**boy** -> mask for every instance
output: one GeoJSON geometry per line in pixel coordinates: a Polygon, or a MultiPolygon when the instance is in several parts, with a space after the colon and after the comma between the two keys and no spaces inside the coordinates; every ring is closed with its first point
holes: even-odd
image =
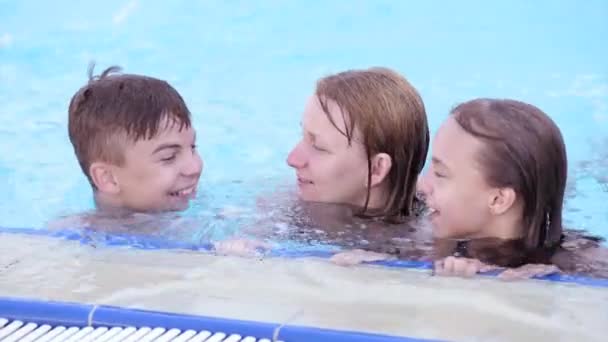
{"type": "Polygon", "coordinates": [[[97,210],[103,212],[155,212],[185,210],[195,194],[203,164],[195,146],[195,132],[191,124],[190,112],[180,94],[165,81],[145,76],[129,74],[118,74],[120,67],[109,67],[100,76],[92,77],[92,67],[89,71],[89,82],[72,97],[69,107],[69,137],[82,170],[92,186],[97,210]]]}
{"type": "MultiPolygon", "coordinates": [[[[169,227],[172,235],[181,233],[192,234],[195,224],[172,215],[166,216],[148,215],[155,213],[185,210],[195,194],[202,170],[203,162],[196,149],[196,136],[191,124],[191,116],[186,104],[177,91],[165,81],[141,75],[119,74],[120,67],[109,67],[99,76],[92,76],[92,67],[89,71],[89,82],[72,97],[69,107],[69,137],[82,170],[92,187],[97,210],[94,214],[65,219],[54,223],[52,228],[72,228],[84,225],[91,229],[112,232],[158,233],[169,227]]],[[[243,255],[254,253],[256,249],[268,247],[262,242],[234,239],[213,243],[217,253],[243,255]]]]}

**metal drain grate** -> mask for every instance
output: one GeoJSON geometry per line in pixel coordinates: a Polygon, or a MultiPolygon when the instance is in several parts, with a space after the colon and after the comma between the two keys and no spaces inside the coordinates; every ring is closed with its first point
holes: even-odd
{"type": "Polygon", "coordinates": [[[57,342],[61,341],[76,342],[82,341],[119,342],[272,342],[276,341],[297,342],[429,342],[432,340],[401,336],[294,325],[285,323],[260,322],[217,317],[192,315],[100,305],[0,297],[0,342],[57,342]]]}
{"type": "Polygon", "coordinates": [[[0,341],[5,342],[91,342],[143,342],[272,342],[265,338],[260,339],[250,336],[241,336],[237,334],[228,334],[221,332],[186,330],[144,327],[139,328],[131,327],[83,327],[53,326],[46,324],[39,325],[35,323],[0,318],[0,341]]]}

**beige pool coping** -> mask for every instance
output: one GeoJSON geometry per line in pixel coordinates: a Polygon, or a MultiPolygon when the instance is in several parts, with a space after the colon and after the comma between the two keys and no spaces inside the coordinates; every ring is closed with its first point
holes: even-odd
{"type": "Polygon", "coordinates": [[[387,268],[379,266],[340,267],[316,258],[296,259],[268,258],[262,260],[233,257],[222,257],[187,251],[155,251],[113,247],[95,247],[48,237],[0,233],[0,296],[6,296],[98,304],[268,322],[434,339],[476,341],[541,341],[604,341],[608,331],[608,288],[534,280],[507,282],[488,277],[462,279],[430,276],[429,271],[387,268]]]}

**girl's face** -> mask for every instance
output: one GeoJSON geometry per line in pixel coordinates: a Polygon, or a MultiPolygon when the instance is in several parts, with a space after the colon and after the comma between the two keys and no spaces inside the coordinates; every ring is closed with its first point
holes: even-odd
{"type": "Polygon", "coordinates": [[[471,238],[484,236],[492,221],[491,204],[496,190],[488,185],[478,161],[477,156],[483,145],[482,141],[469,134],[461,128],[454,118],[450,117],[442,125],[434,137],[432,149],[432,160],[430,168],[422,177],[421,186],[426,198],[427,205],[431,210],[430,218],[434,228],[434,235],[439,238],[471,238]]]}

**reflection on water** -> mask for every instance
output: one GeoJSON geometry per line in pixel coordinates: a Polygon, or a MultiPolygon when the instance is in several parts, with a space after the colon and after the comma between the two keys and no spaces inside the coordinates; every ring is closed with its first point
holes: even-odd
{"type": "Polygon", "coordinates": [[[66,229],[83,228],[82,234],[94,245],[102,245],[109,242],[115,243],[120,237],[122,245],[149,246],[153,248],[177,247],[191,249],[209,249],[212,242],[230,239],[254,239],[269,242],[275,249],[299,252],[310,250],[328,252],[361,249],[384,253],[409,261],[431,261],[458,253],[462,256],[475,258],[492,265],[516,267],[526,263],[555,263],[565,273],[608,278],[608,249],[602,245],[602,239],[591,236],[582,231],[566,230],[563,247],[554,254],[547,252],[528,254],[520,240],[480,239],[461,240],[447,239],[433,239],[431,226],[423,213],[401,224],[389,224],[377,219],[362,218],[357,215],[359,209],[348,206],[322,203],[307,203],[299,201],[294,194],[283,187],[278,187],[264,195],[259,196],[255,203],[229,204],[221,206],[206,196],[197,199],[192,209],[185,212],[151,214],[116,212],[87,212],[63,218],[50,223],[49,229],[66,229]],[[205,200],[215,205],[205,208],[205,200]],[[150,245],[149,237],[157,241],[150,245]]]}

